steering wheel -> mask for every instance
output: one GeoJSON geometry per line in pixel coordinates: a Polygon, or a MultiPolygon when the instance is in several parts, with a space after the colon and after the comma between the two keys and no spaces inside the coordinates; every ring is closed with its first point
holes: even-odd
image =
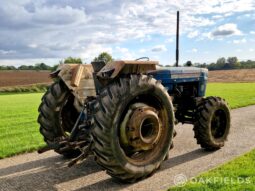
{"type": "Polygon", "coordinates": [[[144,60],[142,59],[147,59],[148,62],[150,60],[149,57],[141,57],[137,59],[134,61],[144,60]]]}

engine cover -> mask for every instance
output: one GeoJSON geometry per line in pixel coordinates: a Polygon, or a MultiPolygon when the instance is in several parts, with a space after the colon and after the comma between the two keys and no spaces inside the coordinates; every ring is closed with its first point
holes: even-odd
{"type": "Polygon", "coordinates": [[[158,67],[157,70],[148,72],[148,75],[151,75],[156,79],[161,81],[168,91],[170,94],[173,90],[175,85],[181,84],[185,87],[185,84],[193,84],[197,86],[198,94],[197,96],[202,97],[205,95],[206,85],[208,77],[208,70],[203,68],[189,67],[158,67]]]}

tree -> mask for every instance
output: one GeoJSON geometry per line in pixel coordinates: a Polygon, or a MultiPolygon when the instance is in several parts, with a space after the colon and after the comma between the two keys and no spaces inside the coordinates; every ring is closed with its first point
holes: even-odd
{"type": "Polygon", "coordinates": [[[229,57],[227,60],[227,61],[229,64],[231,68],[231,69],[235,69],[240,68],[240,64],[237,57],[229,57]]]}
{"type": "Polygon", "coordinates": [[[35,64],[35,65],[34,69],[37,70],[51,70],[51,67],[43,63],[38,63],[40,64],[35,64]]]}
{"type": "Polygon", "coordinates": [[[34,66],[33,65],[29,65],[28,68],[28,70],[34,70],[34,66]]]}
{"type": "Polygon", "coordinates": [[[26,65],[22,65],[17,68],[20,70],[28,70],[28,66],[26,65]]]}
{"type": "Polygon", "coordinates": [[[7,66],[6,69],[9,70],[15,70],[17,69],[13,66],[7,66]]]}
{"type": "Polygon", "coordinates": [[[226,59],[223,57],[222,57],[218,59],[216,63],[218,65],[224,65],[226,63],[226,59]]]}
{"type": "Polygon", "coordinates": [[[228,57],[227,62],[231,64],[236,64],[238,61],[237,57],[228,57]]]}
{"type": "Polygon", "coordinates": [[[184,65],[184,66],[188,66],[188,67],[192,66],[192,62],[191,61],[187,61],[184,65]]]}
{"type": "Polygon", "coordinates": [[[9,70],[16,70],[16,67],[14,66],[6,66],[6,69],[9,70]]]}
{"type": "Polygon", "coordinates": [[[66,64],[82,64],[82,62],[81,58],[80,58],[69,57],[65,59],[64,62],[66,64]]]}
{"type": "Polygon", "coordinates": [[[113,60],[112,56],[108,53],[107,52],[104,52],[100,53],[98,57],[95,57],[93,61],[105,61],[105,63],[107,63],[111,61],[113,61],[113,60]]]}
{"type": "Polygon", "coordinates": [[[204,63],[199,66],[202,68],[206,68],[207,67],[206,63],[204,63]]]}
{"type": "Polygon", "coordinates": [[[56,71],[59,65],[60,64],[58,64],[54,65],[51,69],[51,71],[56,71]]]}
{"type": "Polygon", "coordinates": [[[220,69],[224,69],[226,63],[226,59],[223,57],[222,57],[218,59],[215,65],[215,69],[217,70],[220,69]]]}

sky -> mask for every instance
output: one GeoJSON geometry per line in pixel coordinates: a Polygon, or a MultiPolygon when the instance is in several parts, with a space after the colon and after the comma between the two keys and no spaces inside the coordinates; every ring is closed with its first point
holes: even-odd
{"type": "Polygon", "coordinates": [[[145,56],[158,61],[163,65],[172,65],[175,61],[176,10],[180,10],[180,64],[190,60],[194,62],[207,63],[214,62],[220,57],[236,56],[241,60],[255,59],[255,0],[92,0],[0,0],[0,65],[11,65],[18,66],[24,64],[28,65],[43,62],[50,65],[58,64],[60,60],[69,56],[82,58],[83,62],[89,63],[95,56],[104,51],[108,52],[116,59],[130,60],[145,56]]]}

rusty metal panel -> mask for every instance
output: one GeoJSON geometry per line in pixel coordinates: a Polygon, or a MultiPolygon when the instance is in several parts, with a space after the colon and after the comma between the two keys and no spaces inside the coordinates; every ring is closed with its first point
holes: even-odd
{"type": "Polygon", "coordinates": [[[72,93],[75,97],[75,106],[78,110],[82,109],[79,107],[84,104],[84,100],[89,96],[96,96],[96,92],[93,77],[93,70],[92,65],[88,64],[62,64],[58,69],[60,72],[59,71],[58,75],[72,92],[72,93]]]}
{"type": "Polygon", "coordinates": [[[123,61],[122,60],[120,61],[115,61],[107,63],[96,75],[102,79],[112,79],[116,77],[117,75],[122,74],[131,74],[144,73],[150,70],[156,70],[156,65],[159,63],[155,61],[131,61],[127,60],[123,61]]]}
{"type": "Polygon", "coordinates": [[[124,74],[129,74],[129,73],[133,74],[142,73],[146,73],[147,71],[156,70],[156,66],[155,68],[156,65],[143,64],[139,65],[127,64],[129,65],[125,65],[122,71],[120,72],[124,74]]]}
{"type": "Polygon", "coordinates": [[[80,79],[81,80],[84,68],[82,65],[78,65],[80,66],[75,67],[72,75],[71,84],[73,86],[78,87],[80,83],[80,79]]]}

